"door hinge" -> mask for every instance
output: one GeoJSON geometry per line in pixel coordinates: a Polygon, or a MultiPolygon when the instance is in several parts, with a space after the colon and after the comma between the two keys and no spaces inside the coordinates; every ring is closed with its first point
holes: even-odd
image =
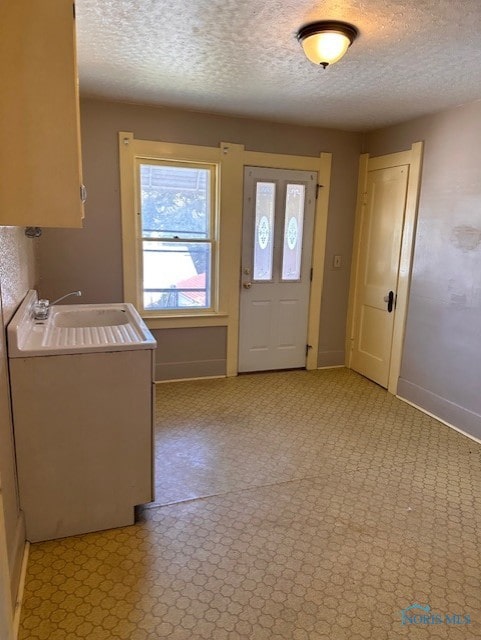
{"type": "Polygon", "coordinates": [[[73,12],[73,18],[75,21],[76,17],[76,7],[74,2],[72,6],[73,12]]]}
{"type": "Polygon", "coordinates": [[[313,277],[313,269],[311,266],[310,271],[310,280],[312,283],[313,277]]]}
{"type": "Polygon", "coordinates": [[[368,200],[368,194],[367,192],[363,192],[361,196],[362,200],[361,201],[362,205],[366,205],[368,200]]]}
{"type": "Polygon", "coordinates": [[[319,191],[324,185],[320,184],[316,184],[316,200],[318,199],[319,191]]]}
{"type": "Polygon", "coordinates": [[[310,349],[312,349],[312,345],[306,344],[306,356],[307,358],[310,349]]]}

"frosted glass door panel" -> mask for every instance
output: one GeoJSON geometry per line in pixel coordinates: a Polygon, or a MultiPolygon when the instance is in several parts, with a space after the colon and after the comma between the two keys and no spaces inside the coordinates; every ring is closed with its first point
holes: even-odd
{"type": "Polygon", "coordinates": [[[274,238],[274,225],[276,184],[268,182],[257,182],[256,189],[254,244],[253,279],[259,281],[272,281],[274,238]]]}
{"type": "Polygon", "coordinates": [[[286,189],[286,199],[284,229],[283,248],[282,271],[282,280],[299,280],[301,272],[302,249],[305,194],[306,185],[296,184],[287,184],[286,189]]]}

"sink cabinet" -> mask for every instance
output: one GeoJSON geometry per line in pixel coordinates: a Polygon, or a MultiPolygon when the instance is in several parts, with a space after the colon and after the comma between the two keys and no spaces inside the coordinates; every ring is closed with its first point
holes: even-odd
{"type": "Polygon", "coordinates": [[[27,540],[35,542],[128,525],[134,523],[134,506],[152,501],[152,393],[153,350],[149,349],[140,350],[10,359],[13,411],[20,503],[25,515],[27,540]]]}
{"type": "Polygon", "coordinates": [[[0,3],[0,74],[2,85],[2,96],[0,102],[0,164],[2,168],[0,179],[0,225],[59,227],[82,227],[83,197],[80,144],[79,107],[76,59],[74,6],[71,0],[36,2],[29,0],[11,0],[0,3]]]}

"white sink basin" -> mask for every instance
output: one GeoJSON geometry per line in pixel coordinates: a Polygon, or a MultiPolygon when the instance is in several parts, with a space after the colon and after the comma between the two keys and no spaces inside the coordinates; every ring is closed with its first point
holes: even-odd
{"type": "Polygon", "coordinates": [[[38,298],[37,291],[30,290],[8,326],[8,348],[10,357],[24,357],[48,355],[55,355],[141,349],[153,349],[157,346],[155,340],[136,310],[130,303],[120,303],[101,305],[97,304],[57,305],[52,306],[47,320],[34,320],[33,307],[38,298]]]}
{"type": "Polygon", "coordinates": [[[124,325],[129,323],[129,317],[127,311],[123,308],[93,308],[92,305],[76,305],[75,308],[63,311],[61,306],[56,307],[52,307],[50,314],[50,322],[56,327],[68,327],[77,328],[98,327],[115,326],[124,325]]]}

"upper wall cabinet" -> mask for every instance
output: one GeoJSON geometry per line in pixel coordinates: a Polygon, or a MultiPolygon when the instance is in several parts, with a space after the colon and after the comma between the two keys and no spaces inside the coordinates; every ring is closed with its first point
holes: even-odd
{"type": "Polygon", "coordinates": [[[81,168],[79,108],[75,37],[75,8],[71,0],[7,0],[0,4],[0,225],[60,227],[81,227],[83,215],[83,193],[81,168]]]}

